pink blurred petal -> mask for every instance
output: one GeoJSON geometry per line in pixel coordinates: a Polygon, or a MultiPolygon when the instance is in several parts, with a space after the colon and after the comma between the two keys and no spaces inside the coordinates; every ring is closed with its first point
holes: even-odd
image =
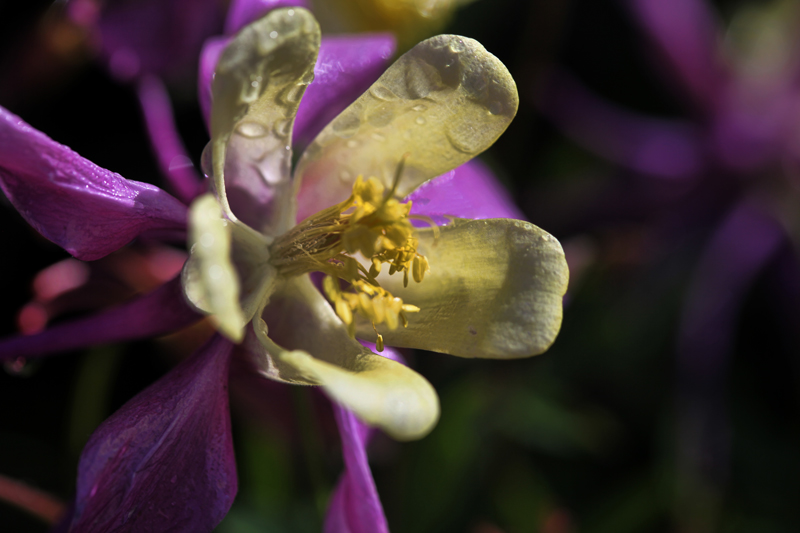
{"type": "Polygon", "coordinates": [[[605,158],[639,172],[662,178],[684,178],[696,176],[703,169],[703,147],[699,133],[691,124],[684,122],[649,118],[620,108],[591,93],[573,77],[563,73],[553,73],[543,100],[540,105],[541,111],[569,136],[586,148],[605,158]]]}
{"type": "Polygon", "coordinates": [[[385,70],[396,50],[396,43],[392,34],[366,34],[368,35],[323,36],[319,54],[315,69],[315,79],[306,91],[299,109],[294,128],[293,138],[295,142],[309,143],[320,130],[372,85],[385,70]]]}
{"type": "Polygon", "coordinates": [[[412,201],[412,214],[432,217],[437,223],[442,222],[441,217],[446,215],[472,219],[503,218],[524,219],[523,215],[506,190],[487,166],[478,160],[472,160],[457,168],[424,184],[406,198],[412,201]]]}
{"type": "Polygon", "coordinates": [[[176,128],[169,96],[161,80],[154,75],[145,75],[139,80],[137,91],[151,143],[152,148],[157,158],[162,174],[167,178],[171,189],[181,201],[188,205],[199,194],[203,191],[203,184],[189,157],[176,128]]]}
{"type": "Polygon", "coordinates": [[[225,35],[232,35],[237,32],[246,25],[260,18],[268,12],[274,9],[284,7],[300,7],[309,8],[309,3],[305,0],[232,0],[225,23],[225,35]]]}
{"type": "Polygon", "coordinates": [[[57,324],[37,334],[28,336],[17,336],[0,340],[0,361],[20,357],[40,357],[97,345],[162,335],[181,329],[199,320],[201,316],[187,306],[185,302],[179,276],[155,290],[115,307],[93,315],[57,324]]]}
{"type": "Polygon", "coordinates": [[[210,118],[212,95],[211,89],[216,65],[224,49],[232,38],[230,37],[215,37],[207,40],[204,44],[201,52],[198,73],[198,98],[202,114],[208,130],[210,128],[210,118]]]}
{"type": "Polygon", "coordinates": [[[77,533],[120,531],[161,532],[165,531],[193,533],[210,532],[228,512],[238,488],[230,427],[227,383],[232,344],[217,335],[190,358],[127,403],[96,430],[82,453],[79,466],[75,512],[70,531],[77,533]]]}
{"type": "Polygon", "coordinates": [[[0,187],[20,214],[40,233],[79,259],[88,260],[98,259],[119,248],[143,233],[155,231],[180,232],[185,230],[186,207],[176,199],[155,186],[126,179],[117,174],[99,167],[62,145],[55,142],[3,108],[0,108],[0,187]]]}
{"type": "Polygon", "coordinates": [[[688,89],[705,111],[715,110],[718,97],[727,81],[728,73],[720,57],[719,46],[721,37],[718,33],[715,17],[704,0],[627,0],[634,15],[673,68],[679,79],[688,89]]]}

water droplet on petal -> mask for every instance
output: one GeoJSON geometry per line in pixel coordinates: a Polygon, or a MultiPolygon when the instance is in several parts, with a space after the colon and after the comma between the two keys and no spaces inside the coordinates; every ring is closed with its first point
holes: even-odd
{"type": "Polygon", "coordinates": [[[351,139],[346,142],[346,146],[349,148],[353,149],[358,147],[359,145],[358,141],[351,139]]]}
{"type": "Polygon", "coordinates": [[[273,130],[277,136],[282,137],[286,137],[290,133],[292,126],[292,119],[284,119],[282,120],[278,120],[274,125],[273,130]]]}
{"type": "Polygon", "coordinates": [[[279,97],[283,104],[288,105],[294,105],[298,103],[302,97],[302,96],[307,85],[301,83],[300,84],[294,85],[284,90],[279,97]]]}
{"type": "Polygon", "coordinates": [[[332,124],[332,129],[335,134],[340,137],[345,138],[352,136],[360,125],[361,121],[359,117],[354,113],[341,114],[332,124]]]}
{"type": "Polygon", "coordinates": [[[481,150],[484,146],[485,142],[482,134],[476,131],[472,124],[466,123],[460,123],[450,128],[446,131],[446,135],[451,145],[457,150],[463,153],[469,154],[473,154],[481,150]]]}
{"type": "Polygon", "coordinates": [[[459,39],[455,40],[450,43],[449,47],[453,52],[458,53],[463,52],[465,49],[465,45],[463,41],[464,40],[459,39]]]}
{"type": "Polygon", "coordinates": [[[423,104],[418,104],[414,106],[413,105],[412,110],[419,112],[425,111],[427,108],[427,106],[423,104]]]}
{"type": "Polygon", "coordinates": [[[424,118],[420,116],[415,119],[415,122],[419,125],[424,125],[426,121],[425,120],[424,118]]]}
{"type": "Polygon", "coordinates": [[[503,113],[504,107],[503,102],[496,100],[489,103],[488,108],[489,113],[493,115],[498,115],[503,113]]]}
{"type": "Polygon", "coordinates": [[[269,35],[272,39],[276,39],[278,36],[278,32],[273,30],[274,31],[271,31],[269,35]]]}
{"type": "Polygon", "coordinates": [[[265,136],[269,133],[267,128],[261,124],[256,122],[241,122],[236,128],[236,132],[240,135],[247,138],[260,138],[265,136]]]}
{"type": "Polygon", "coordinates": [[[370,90],[370,92],[375,98],[386,101],[392,101],[398,98],[392,91],[384,86],[380,85],[374,85],[370,90]]]}

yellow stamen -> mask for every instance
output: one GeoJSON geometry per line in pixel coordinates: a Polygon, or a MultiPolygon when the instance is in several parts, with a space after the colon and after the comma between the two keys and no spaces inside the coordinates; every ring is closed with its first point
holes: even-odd
{"type": "MultiPolygon", "coordinates": [[[[405,155],[397,168],[391,188],[387,192],[384,184],[374,177],[365,180],[359,175],[354,184],[352,194],[347,200],[313,215],[276,240],[270,248],[271,261],[281,275],[292,276],[317,271],[327,274],[323,282],[323,289],[333,304],[337,314],[346,325],[351,336],[355,333],[354,313],[360,314],[371,321],[373,325],[385,323],[389,329],[396,329],[401,321],[407,327],[406,313],[419,312],[418,308],[408,305],[381,287],[376,279],[384,263],[389,264],[389,275],[402,271],[406,287],[410,276],[419,284],[430,269],[427,259],[417,252],[416,230],[408,219],[412,202],[402,203],[393,197],[400,181],[405,161],[405,155]],[[342,291],[338,279],[350,283],[350,292],[342,291]],[[368,261],[369,269],[352,256],[360,254],[368,261]]],[[[376,332],[381,348],[384,341],[376,332]]]]}

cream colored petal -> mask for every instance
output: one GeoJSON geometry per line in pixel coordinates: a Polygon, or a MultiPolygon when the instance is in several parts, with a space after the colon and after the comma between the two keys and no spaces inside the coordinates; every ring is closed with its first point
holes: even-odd
{"type": "Polygon", "coordinates": [[[189,224],[190,256],[183,268],[182,277],[184,292],[188,301],[201,311],[210,314],[218,329],[229,338],[237,342],[242,340],[244,326],[264,304],[274,286],[276,276],[274,268],[269,264],[268,239],[237,223],[224,219],[219,203],[213,195],[207,194],[195,200],[190,209],[189,224]]]}
{"type": "Polygon", "coordinates": [[[348,198],[357,175],[377,177],[389,186],[401,157],[408,154],[402,179],[397,191],[399,196],[406,196],[421,184],[464,163],[490,146],[501,135],[515,115],[518,105],[517,87],[504,65],[474,40],[454,35],[440,35],[420,43],[392,65],[370,89],[328,125],[308,148],[299,161],[295,179],[299,192],[299,218],[304,218],[334,203],[348,198]]]}
{"type": "Polygon", "coordinates": [[[235,221],[234,213],[263,233],[274,235],[282,233],[295,223],[292,219],[290,174],[291,160],[291,134],[298,106],[308,84],[313,81],[313,71],[320,43],[319,27],[311,14],[303,8],[275,9],[258,21],[244,28],[225,49],[218,62],[212,87],[213,100],[211,121],[213,182],[228,217],[235,221]],[[238,197],[231,196],[235,189],[238,197]]]}
{"type": "MultiPolygon", "coordinates": [[[[430,230],[420,231],[418,252],[426,256],[430,264],[430,271],[421,283],[410,282],[404,289],[401,275],[388,276],[383,273],[378,278],[382,286],[407,303],[418,306],[421,310],[408,316],[409,325],[392,330],[379,326],[386,345],[419,348],[465,357],[506,358],[526,357],[544,352],[553,342],[560,328],[562,316],[562,299],[568,284],[568,270],[563,251],[558,241],[546,232],[527,222],[507,219],[473,220],[458,219],[442,229],[437,241],[430,230]]],[[[356,334],[367,339],[375,338],[372,325],[361,321],[356,334]]]]}
{"type": "Polygon", "coordinates": [[[331,397],[355,412],[367,423],[378,426],[398,440],[409,440],[423,437],[433,428],[439,418],[439,403],[435,390],[422,376],[401,364],[375,354],[347,335],[345,328],[330,306],[306,276],[289,280],[273,296],[263,315],[269,324],[268,332],[263,320],[257,317],[253,322],[258,346],[249,341],[246,345],[264,374],[274,379],[290,382],[321,385],[331,397]]]}

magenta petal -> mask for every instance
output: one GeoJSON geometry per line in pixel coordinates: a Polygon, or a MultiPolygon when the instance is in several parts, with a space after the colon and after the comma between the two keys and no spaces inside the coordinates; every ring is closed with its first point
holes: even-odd
{"type": "Polygon", "coordinates": [[[703,0],[628,0],[632,11],[646,31],[669,62],[683,83],[702,106],[707,110],[713,110],[718,102],[722,85],[726,83],[728,74],[719,55],[718,47],[721,37],[717,32],[715,17],[703,0]]]}
{"type": "Polygon", "coordinates": [[[198,73],[198,97],[201,111],[207,127],[209,130],[212,95],[212,83],[216,65],[224,49],[232,38],[230,37],[215,37],[207,40],[204,44],[201,52],[198,73]]]}
{"type": "Polygon", "coordinates": [[[315,80],[307,89],[300,105],[295,123],[293,140],[306,143],[311,141],[316,134],[360,95],[370,87],[385,70],[396,49],[396,43],[392,34],[371,34],[373,35],[333,36],[323,36],[317,62],[314,70],[315,80]]]}
{"type": "Polygon", "coordinates": [[[700,135],[693,126],[685,122],[648,118],[617,107],[593,94],[568,74],[562,72],[553,74],[540,107],[543,113],[568,135],[586,148],[610,160],[636,171],[656,177],[669,178],[684,178],[696,176],[704,163],[700,135]]]}
{"type": "Polygon", "coordinates": [[[99,167],[62,145],[55,142],[3,108],[0,108],[0,186],[14,206],[27,221],[45,237],[64,248],[75,257],[85,260],[97,259],[114,251],[146,231],[172,231],[185,229],[186,207],[173,197],[155,186],[126,179],[117,174],[99,167]]]}
{"type": "Polygon", "coordinates": [[[121,305],[91,316],[57,324],[37,334],[26,336],[18,336],[0,340],[0,360],[22,357],[39,357],[96,345],[161,335],[183,328],[199,320],[201,316],[189,307],[184,299],[179,276],[155,290],[121,305]]]}
{"type": "Polygon", "coordinates": [[[230,427],[227,383],[232,344],[216,335],[195,354],[127,403],[100,426],[91,437],[80,457],[75,512],[70,532],[77,533],[120,531],[133,532],[180,532],[193,533],[210,532],[228,512],[237,491],[237,480],[230,427]]]}
{"type": "Polygon", "coordinates": [[[334,413],[340,433],[346,472],[342,475],[330,501],[324,527],[325,533],[388,533],[388,527],[369,466],[365,447],[370,429],[358,419],[355,414],[333,402],[334,413]]]}
{"type": "Polygon", "coordinates": [[[169,96],[163,84],[159,78],[153,75],[145,75],[139,82],[137,89],[139,99],[153,150],[157,158],[162,173],[168,180],[172,190],[187,206],[202,190],[202,181],[186,151],[175,124],[169,96]]]}
{"type": "Polygon", "coordinates": [[[273,9],[284,7],[300,7],[309,8],[309,3],[305,0],[232,0],[225,23],[225,34],[231,35],[237,32],[243,27],[261,17],[273,9]]]}
{"type": "Polygon", "coordinates": [[[506,190],[486,165],[477,160],[472,160],[457,168],[424,184],[406,198],[412,201],[412,214],[430,216],[436,221],[445,215],[474,219],[495,218],[504,218],[523,219],[523,215],[506,190]]]}

